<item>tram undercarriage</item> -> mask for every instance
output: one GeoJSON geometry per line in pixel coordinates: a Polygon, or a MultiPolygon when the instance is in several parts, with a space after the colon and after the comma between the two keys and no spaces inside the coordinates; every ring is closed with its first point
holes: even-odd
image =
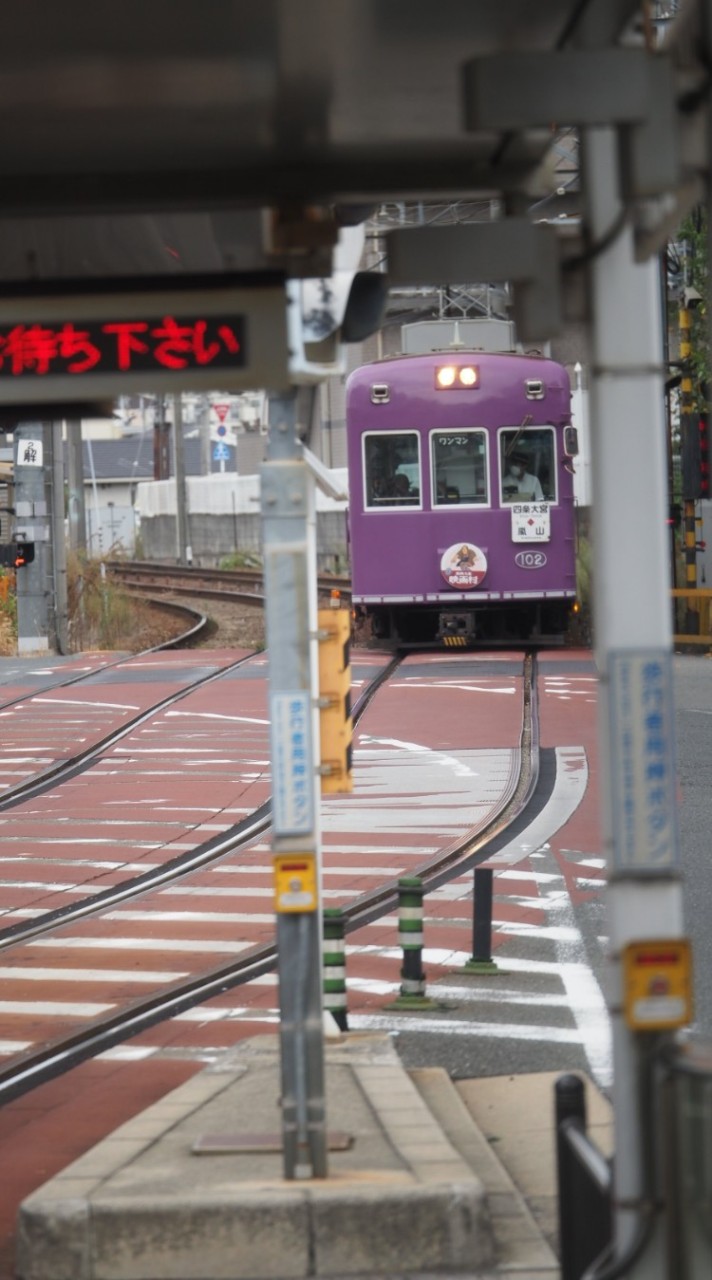
{"type": "Polygon", "coordinates": [[[560,645],[565,642],[569,623],[574,607],[570,600],[538,600],[522,602],[489,602],[479,605],[444,608],[439,605],[395,605],[357,606],[357,615],[369,625],[371,638],[376,641],[384,641],[396,647],[438,648],[461,647],[482,647],[486,645],[514,645],[525,642],[560,645]]]}

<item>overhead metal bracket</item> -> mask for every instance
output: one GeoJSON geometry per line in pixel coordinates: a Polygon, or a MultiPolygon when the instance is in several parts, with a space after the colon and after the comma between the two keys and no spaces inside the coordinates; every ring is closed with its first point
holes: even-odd
{"type": "Polygon", "coordinates": [[[301,448],[302,456],[319,489],[327,496],[336,501],[348,501],[348,488],[342,482],[306,445],[302,443],[301,448]]]}

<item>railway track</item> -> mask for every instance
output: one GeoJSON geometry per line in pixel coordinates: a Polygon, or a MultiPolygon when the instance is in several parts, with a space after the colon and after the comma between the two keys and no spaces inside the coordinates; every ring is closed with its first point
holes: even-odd
{"type": "MultiPolygon", "coordinates": [[[[261,569],[245,569],[225,570],[206,568],[173,566],[137,561],[112,561],[107,566],[111,575],[127,587],[143,593],[157,591],[208,599],[232,598],[247,603],[261,603],[263,599],[263,575],[261,569]]],[[[321,574],[318,578],[318,590],[321,596],[328,596],[332,590],[338,590],[345,600],[350,599],[350,581],[349,577],[321,574]]]]}
{"type": "MultiPolygon", "coordinates": [[[[218,894],[236,892],[226,881],[241,869],[268,876],[269,860],[262,838],[268,829],[270,808],[268,796],[238,822],[173,857],[150,855],[157,865],[124,877],[115,867],[111,886],[76,882],[75,900],[56,908],[27,905],[26,917],[0,931],[1,966],[7,985],[37,969],[43,955],[81,954],[81,948],[104,948],[96,955],[111,956],[112,940],[124,919],[135,918],[143,922],[165,911],[166,892],[195,903],[195,894],[214,902],[218,894]],[[127,904],[139,902],[141,910],[127,912],[127,904]]],[[[19,1052],[8,1054],[0,1072],[0,1100],[9,1101],[73,1066],[186,1011],[238,988],[276,967],[272,914],[265,918],[257,910],[252,927],[245,924],[242,938],[224,943],[224,951],[240,951],[204,968],[190,955],[190,971],[156,984],[149,994],[107,1000],[77,1028],[75,1018],[54,1018],[53,1032],[21,1044],[12,1001],[6,1002],[4,1021],[0,1016],[0,1038],[6,1046],[16,1042],[19,1052]]],[[[508,666],[510,690],[518,695],[516,715],[510,701],[508,722],[519,725],[499,781],[496,799],[490,800],[473,822],[471,814],[427,852],[403,845],[408,873],[422,876],[426,893],[489,857],[517,820],[521,821],[535,793],[539,772],[536,658],[529,656],[508,666]]],[[[403,699],[409,679],[424,688],[419,668],[382,654],[379,662],[370,654],[359,677],[362,688],[353,712],[357,726],[382,697],[403,699]]],[[[372,877],[376,882],[363,892],[363,875],[339,894],[348,934],[389,915],[396,904],[400,867],[372,877]]],[[[102,740],[90,755],[64,762],[64,787],[91,783],[92,767],[102,774],[123,741],[135,753],[146,732],[157,732],[156,721],[143,717],[123,726],[119,738],[102,740]]],[[[212,689],[212,706],[225,705],[224,692],[231,680],[245,690],[257,681],[253,660],[226,666],[217,676],[194,684],[180,695],[189,718],[191,696],[212,689]]],[[[488,681],[486,662],[464,659],[431,668],[437,677],[446,669],[464,687],[488,681]]],[[[348,830],[359,823],[374,801],[355,799],[344,821],[348,830]]],[[[26,783],[23,795],[5,793],[5,812],[21,813],[28,794],[26,783]]],[[[47,793],[48,778],[37,780],[45,801],[63,791],[57,776],[54,791],[47,793]]],[[[164,700],[157,715],[165,721],[175,700],[164,700]]],[[[371,742],[367,733],[360,744],[368,757],[371,742]]],[[[266,729],[256,749],[266,745],[266,729]]],[[[502,661],[497,664],[497,678],[501,680],[502,661]]]]}

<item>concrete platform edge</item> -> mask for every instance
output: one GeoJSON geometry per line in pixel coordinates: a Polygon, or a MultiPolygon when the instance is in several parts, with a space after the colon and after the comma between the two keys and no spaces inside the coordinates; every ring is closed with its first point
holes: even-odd
{"type": "MultiPolygon", "coordinates": [[[[486,1189],[472,1165],[456,1147],[399,1059],[387,1035],[350,1033],[326,1044],[327,1091],[339,1099],[336,1118],[327,1104],[328,1126],[355,1132],[355,1142],[350,1155],[330,1155],[328,1179],[293,1183],[283,1179],[281,1156],[196,1156],[191,1149],[197,1133],[229,1114],[241,1129],[274,1128],[274,1101],[279,1091],[279,1048],[276,1036],[261,1036],[244,1043],[115,1132],[24,1201],[19,1212],[17,1276],[22,1280],[287,1280],[292,1277],[401,1276],[434,1273],[481,1275],[512,1273],[496,1271],[493,1223],[486,1189]]],[[[545,1279],[534,1257],[531,1274],[545,1279]]],[[[525,1275],[514,1261],[514,1273],[525,1275]]]]}

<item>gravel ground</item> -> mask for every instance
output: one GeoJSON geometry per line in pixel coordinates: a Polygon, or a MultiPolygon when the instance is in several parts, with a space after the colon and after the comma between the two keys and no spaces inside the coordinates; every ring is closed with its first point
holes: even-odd
{"type": "MultiPolygon", "coordinates": [[[[265,631],[264,612],[260,607],[231,601],[191,598],[190,603],[192,608],[207,615],[209,622],[207,630],[203,637],[194,643],[193,648],[234,648],[261,649],[265,647],[265,631]]],[[[177,634],[180,628],[173,623],[174,629],[173,634],[177,634]]]]}

